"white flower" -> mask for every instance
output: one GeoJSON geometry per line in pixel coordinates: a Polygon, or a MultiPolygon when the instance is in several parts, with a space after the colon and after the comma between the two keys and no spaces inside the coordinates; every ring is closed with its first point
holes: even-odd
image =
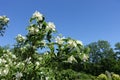
{"type": "Polygon", "coordinates": [[[8,57],[8,55],[7,54],[3,54],[4,57],[8,57]]]}
{"type": "Polygon", "coordinates": [[[26,64],[30,64],[31,63],[30,59],[31,61],[31,57],[28,58],[24,61],[28,63],[26,64]]]}
{"type": "Polygon", "coordinates": [[[71,63],[73,62],[77,62],[77,61],[74,57],[73,55],[69,57],[67,61],[71,63]]]}
{"type": "Polygon", "coordinates": [[[45,77],[45,80],[49,80],[49,77],[45,77]]]}
{"type": "Polygon", "coordinates": [[[36,33],[40,31],[39,30],[38,28],[35,28],[35,31],[36,33]]]}
{"type": "Polygon", "coordinates": [[[29,30],[30,34],[34,34],[34,27],[30,27],[29,30]]]}
{"type": "Polygon", "coordinates": [[[61,44],[65,43],[64,42],[63,40],[64,38],[65,37],[60,38],[58,35],[55,39],[56,41],[56,43],[61,44]]]}
{"type": "Polygon", "coordinates": [[[2,24],[7,24],[9,22],[9,18],[6,17],[8,16],[3,15],[5,16],[0,16],[0,21],[2,21],[2,24]]]}
{"type": "Polygon", "coordinates": [[[16,66],[16,67],[20,67],[26,65],[22,62],[19,62],[16,66]]]}
{"type": "Polygon", "coordinates": [[[41,64],[37,61],[35,64],[38,66],[41,64]]]}
{"type": "Polygon", "coordinates": [[[16,62],[13,62],[14,65],[16,65],[16,62]]]}
{"type": "Polygon", "coordinates": [[[15,76],[16,76],[16,80],[18,80],[23,76],[21,72],[17,72],[15,76]]]}
{"type": "Polygon", "coordinates": [[[7,67],[6,69],[4,69],[2,74],[5,76],[8,74],[9,70],[7,67]]]}
{"type": "Polygon", "coordinates": [[[45,72],[40,72],[42,74],[45,72]]]}
{"type": "Polygon", "coordinates": [[[12,58],[16,59],[16,55],[12,54],[12,58]]]}
{"type": "Polygon", "coordinates": [[[74,40],[69,40],[68,43],[71,47],[76,47],[77,45],[74,40]]]}
{"type": "Polygon", "coordinates": [[[8,64],[6,64],[5,67],[8,67],[8,64]]]}
{"type": "Polygon", "coordinates": [[[4,18],[4,22],[7,23],[9,20],[9,18],[4,18]]]}
{"type": "Polygon", "coordinates": [[[41,57],[37,58],[41,61],[43,58],[41,57]]]}
{"type": "Polygon", "coordinates": [[[77,40],[76,39],[76,43],[82,45],[83,45],[81,41],[77,40]]]}
{"type": "Polygon", "coordinates": [[[8,62],[4,59],[1,59],[0,57],[0,63],[5,63],[8,62]]]}
{"type": "Polygon", "coordinates": [[[39,32],[39,29],[34,27],[30,27],[29,30],[30,34],[35,34],[39,32]]]}
{"type": "Polygon", "coordinates": [[[84,61],[88,60],[88,56],[84,54],[83,55],[83,61],[86,62],[84,61]]]}
{"type": "Polygon", "coordinates": [[[8,63],[11,65],[12,65],[12,61],[9,57],[8,59],[8,63]]]}
{"type": "Polygon", "coordinates": [[[33,16],[31,17],[36,18],[41,21],[43,20],[43,16],[40,12],[36,11],[33,15],[33,16]]]}
{"type": "Polygon", "coordinates": [[[55,27],[54,23],[50,22],[47,23],[49,24],[45,27],[49,30],[55,31],[55,27]]]}
{"type": "Polygon", "coordinates": [[[26,38],[20,34],[18,34],[16,38],[17,42],[21,42],[25,41],[26,38]]]}

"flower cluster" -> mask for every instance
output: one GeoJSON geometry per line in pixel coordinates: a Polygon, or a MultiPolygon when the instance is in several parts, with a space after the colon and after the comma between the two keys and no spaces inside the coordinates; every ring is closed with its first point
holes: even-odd
{"type": "Polygon", "coordinates": [[[16,76],[16,80],[21,80],[19,79],[23,76],[21,72],[17,72],[15,76],[16,76]]]}
{"type": "Polygon", "coordinates": [[[24,42],[26,38],[20,34],[18,34],[16,38],[16,41],[19,42],[24,42]]]}
{"type": "Polygon", "coordinates": [[[0,69],[0,76],[6,76],[8,74],[9,70],[9,69],[5,67],[4,69],[0,69]]]}
{"type": "Polygon", "coordinates": [[[83,60],[85,63],[88,59],[88,56],[85,54],[83,54],[83,60]]]}
{"type": "Polygon", "coordinates": [[[36,11],[33,15],[32,18],[37,18],[38,21],[42,21],[43,20],[43,16],[40,12],[36,11]]]}
{"type": "Polygon", "coordinates": [[[5,25],[9,22],[9,18],[6,17],[8,16],[0,16],[0,27],[5,25]]]}
{"type": "Polygon", "coordinates": [[[37,34],[39,32],[39,28],[37,27],[35,27],[31,25],[28,29],[29,30],[29,34],[37,34]]]}
{"type": "Polygon", "coordinates": [[[59,44],[63,44],[64,42],[65,37],[61,37],[57,36],[55,39],[55,42],[59,44]]]}
{"type": "Polygon", "coordinates": [[[55,24],[51,22],[48,22],[46,28],[48,30],[50,30],[55,31],[55,24]]]}
{"type": "Polygon", "coordinates": [[[75,56],[72,55],[68,58],[67,62],[71,63],[76,62],[78,61],[73,57],[75,56]]]}
{"type": "Polygon", "coordinates": [[[0,69],[1,67],[0,72],[0,77],[5,76],[7,76],[8,75],[10,71],[10,67],[14,66],[16,64],[15,59],[16,61],[16,57],[13,53],[12,55],[12,51],[11,53],[10,50],[5,50],[4,49],[3,54],[4,55],[0,56],[0,69]]]}
{"type": "Polygon", "coordinates": [[[5,25],[6,27],[9,21],[9,18],[6,17],[8,16],[0,16],[0,34],[2,37],[6,28],[5,25]]]}
{"type": "Polygon", "coordinates": [[[81,41],[77,40],[72,40],[71,38],[68,42],[69,46],[73,47],[77,47],[77,45],[83,45],[81,41]]]}

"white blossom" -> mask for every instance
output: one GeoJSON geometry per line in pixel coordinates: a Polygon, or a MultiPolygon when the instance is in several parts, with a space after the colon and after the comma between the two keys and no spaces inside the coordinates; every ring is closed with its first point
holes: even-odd
{"type": "Polygon", "coordinates": [[[29,30],[30,34],[35,34],[39,32],[39,29],[34,27],[30,27],[29,30]]]}
{"type": "Polygon", "coordinates": [[[34,29],[35,31],[34,27],[30,27],[29,30],[30,34],[34,34],[34,29]]]}
{"type": "Polygon", "coordinates": [[[16,59],[16,55],[12,54],[12,58],[16,59]]]}
{"type": "Polygon", "coordinates": [[[32,18],[36,18],[41,21],[43,20],[43,15],[39,12],[37,11],[33,14],[32,18]]]}
{"type": "Polygon", "coordinates": [[[8,67],[7,69],[4,69],[3,72],[6,76],[7,75],[9,71],[8,67]]]}
{"type": "Polygon", "coordinates": [[[40,72],[42,74],[45,72],[40,72]]]}
{"type": "Polygon", "coordinates": [[[16,38],[17,42],[21,42],[25,41],[26,38],[20,34],[18,34],[16,38]]]}
{"type": "Polygon", "coordinates": [[[0,16],[0,22],[1,20],[3,25],[4,23],[4,25],[8,23],[9,22],[9,18],[6,17],[8,16],[3,15],[5,16],[0,16]]]}
{"type": "Polygon", "coordinates": [[[38,66],[41,64],[37,61],[35,64],[38,66]]]}
{"type": "Polygon", "coordinates": [[[71,63],[73,62],[77,62],[77,61],[72,54],[68,59],[67,61],[71,63]]]}
{"type": "Polygon", "coordinates": [[[9,69],[7,68],[3,69],[0,69],[0,76],[5,76],[9,73],[9,69]]]}
{"type": "Polygon", "coordinates": [[[3,54],[4,57],[8,57],[8,55],[7,54],[3,54]]]}
{"type": "Polygon", "coordinates": [[[84,54],[83,55],[83,61],[86,62],[84,61],[88,60],[88,56],[84,54]]]}
{"type": "Polygon", "coordinates": [[[17,63],[16,67],[20,67],[26,65],[22,62],[18,62],[20,63],[17,63]]]}
{"type": "Polygon", "coordinates": [[[8,67],[8,64],[6,64],[5,67],[8,67]]]}
{"type": "Polygon", "coordinates": [[[49,80],[49,77],[45,77],[45,80],[49,80]]]}
{"type": "Polygon", "coordinates": [[[28,64],[32,63],[31,62],[30,59],[31,61],[31,57],[28,58],[24,61],[28,64]]]}
{"type": "Polygon", "coordinates": [[[35,31],[36,33],[40,31],[39,30],[38,28],[35,28],[35,31]]]}
{"type": "Polygon", "coordinates": [[[9,18],[4,18],[4,22],[7,23],[9,20],[9,18]]]}
{"type": "Polygon", "coordinates": [[[77,40],[76,39],[76,43],[82,45],[84,44],[80,41],[78,40],[77,40]]]}
{"type": "Polygon", "coordinates": [[[74,40],[69,40],[68,42],[69,46],[74,47],[78,46],[77,45],[74,40]]]}
{"type": "Polygon", "coordinates": [[[40,61],[44,59],[41,57],[38,58],[40,61]]]}
{"type": "Polygon", "coordinates": [[[54,23],[50,22],[48,22],[48,26],[47,24],[46,29],[50,30],[55,31],[55,27],[54,23]]]}
{"type": "Polygon", "coordinates": [[[8,62],[4,59],[0,58],[0,63],[5,63],[8,62]]]}
{"type": "Polygon", "coordinates": [[[20,72],[17,72],[15,76],[16,76],[16,80],[18,80],[24,75],[20,72]]]}
{"type": "Polygon", "coordinates": [[[55,39],[56,41],[56,43],[61,44],[65,43],[64,42],[63,40],[64,38],[65,37],[60,38],[58,35],[55,39]]]}

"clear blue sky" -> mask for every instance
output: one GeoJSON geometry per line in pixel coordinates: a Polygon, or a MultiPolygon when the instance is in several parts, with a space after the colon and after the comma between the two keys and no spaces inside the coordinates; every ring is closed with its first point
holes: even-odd
{"type": "Polygon", "coordinates": [[[20,33],[20,34],[24,35],[28,32],[24,29],[26,29],[26,27],[29,23],[29,19],[36,10],[40,11],[41,13],[45,15],[47,21],[51,21],[55,23],[57,31],[67,37],[68,36],[80,40],[85,44],[100,40],[105,40],[109,41],[113,46],[116,42],[120,42],[120,0],[0,0],[0,15],[7,15],[10,19],[9,27],[8,27],[4,36],[5,37],[0,37],[0,45],[6,45],[8,44],[13,45],[15,42],[15,36],[20,33]]]}

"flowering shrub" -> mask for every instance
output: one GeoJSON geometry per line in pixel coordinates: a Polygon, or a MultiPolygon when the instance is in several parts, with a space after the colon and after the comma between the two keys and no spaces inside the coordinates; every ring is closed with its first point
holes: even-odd
{"type": "MultiPolygon", "coordinates": [[[[44,17],[40,12],[36,11],[30,19],[30,25],[27,26],[28,33],[26,36],[22,36],[20,33],[16,38],[16,43],[13,49],[9,50],[3,50],[3,52],[1,56],[0,57],[0,79],[3,80],[55,80],[59,78],[59,79],[62,79],[62,76],[60,78],[59,74],[60,75],[64,75],[64,78],[69,79],[69,76],[66,75],[70,73],[65,72],[63,72],[67,74],[63,74],[61,71],[61,69],[65,66],[61,66],[64,64],[71,63],[69,64],[77,63],[77,59],[79,59],[85,61],[88,59],[87,53],[84,53],[84,47],[81,41],[72,39],[73,38],[66,38],[62,36],[58,35],[59,36],[53,36],[56,32],[55,24],[51,22],[46,22],[44,17]],[[60,74],[59,72],[60,70],[60,74]]],[[[4,16],[5,17],[0,17],[0,21],[2,18],[4,22],[1,22],[2,25],[3,23],[5,24],[1,26],[6,26],[10,19],[4,16]]]]}

